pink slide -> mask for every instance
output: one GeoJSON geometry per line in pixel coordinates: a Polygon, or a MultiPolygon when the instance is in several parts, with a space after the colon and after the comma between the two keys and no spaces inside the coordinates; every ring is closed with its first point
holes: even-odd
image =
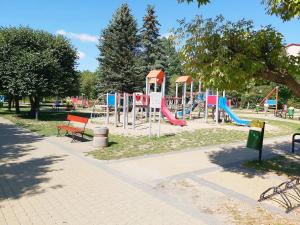
{"type": "Polygon", "coordinates": [[[166,117],[171,124],[175,125],[184,126],[186,125],[186,121],[185,120],[181,120],[177,119],[174,117],[166,106],[165,104],[165,100],[163,97],[162,101],[161,110],[162,114],[166,117]]]}

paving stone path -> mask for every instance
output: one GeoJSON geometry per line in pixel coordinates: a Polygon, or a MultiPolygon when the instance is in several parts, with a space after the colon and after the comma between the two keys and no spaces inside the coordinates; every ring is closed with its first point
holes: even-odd
{"type": "MultiPolygon", "coordinates": [[[[18,224],[34,224],[38,225],[51,224],[71,224],[136,225],[150,224],[159,225],[227,224],[223,218],[209,212],[198,210],[185,202],[156,188],[158,184],[177,179],[189,178],[216,191],[223,191],[222,187],[207,175],[217,173],[216,177],[220,176],[220,172],[237,172],[241,174],[251,175],[251,170],[243,171],[239,166],[243,160],[257,158],[256,152],[246,151],[239,146],[243,143],[233,145],[208,147],[194,150],[121,160],[104,162],[86,156],[85,152],[91,148],[91,143],[70,143],[69,138],[60,138],[54,137],[44,138],[19,128],[8,121],[0,117],[0,223],[9,225],[18,224]]],[[[234,198],[246,199],[251,204],[257,204],[250,194],[240,193],[225,183],[224,193],[234,198]]],[[[265,157],[268,157],[287,148],[288,137],[282,137],[277,143],[273,140],[268,140],[269,144],[275,144],[276,148],[270,147],[265,157]]]]}

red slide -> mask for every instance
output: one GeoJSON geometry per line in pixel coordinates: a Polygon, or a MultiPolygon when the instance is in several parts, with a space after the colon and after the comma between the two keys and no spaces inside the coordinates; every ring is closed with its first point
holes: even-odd
{"type": "Polygon", "coordinates": [[[171,124],[180,126],[184,126],[186,125],[186,121],[185,120],[181,120],[177,119],[174,117],[166,106],[164,97],[162,100],[161,106],[161,110],[162,114],[166,117],[171,124]]]}

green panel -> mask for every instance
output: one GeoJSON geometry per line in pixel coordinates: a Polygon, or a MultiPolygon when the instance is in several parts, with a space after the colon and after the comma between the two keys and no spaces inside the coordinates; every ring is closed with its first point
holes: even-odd
{"type": "Polygon", "coordinates": [[[247,147],[252,149],[259,150],[259,151],[262,150],[262,146],[263,138],[262,132],[254,130],[250,130],[249,132],[247,144],[247,147]]]}

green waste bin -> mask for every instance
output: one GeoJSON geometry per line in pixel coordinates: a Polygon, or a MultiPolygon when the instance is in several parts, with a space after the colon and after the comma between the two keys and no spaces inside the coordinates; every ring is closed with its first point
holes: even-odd
{"type": "Polygon", "coordinates": [[[288,110],[287,114],[289,118],[293,119],[294,115],[294,107],[289,107],[288,110]]]}
{"type": "Polygon", "coordinates": [[[263,138],[262,133],[261,131],[254,130],[250,130],[249,132],[247,144],[247,147],[252,149],[259,150],[259,152],[262,148],[262,142],[263,138]]]}
{"type": "Polygon", "coordinates": [[[260,128],[260,130],[255,129],[250,129],[249,131],[247,143],[247,148],[253,149],[259,151],[259,161],[261,161],[263,144],[264,134],[265,124],[266,123],[261,121],[255,120],[250,123],[250,128],[260,128]]]}

